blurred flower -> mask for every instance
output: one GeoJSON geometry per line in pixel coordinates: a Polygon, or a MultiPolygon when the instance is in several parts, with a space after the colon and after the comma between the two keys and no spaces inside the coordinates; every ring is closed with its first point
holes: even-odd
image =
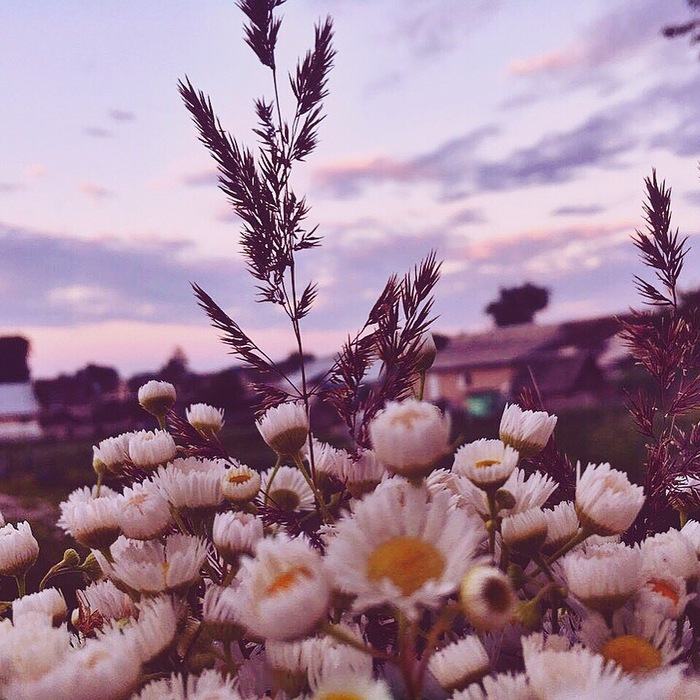
{"type": "Polygon", "coordinates": [[[463,578],[460,587],[460,601],[467,620],[478,630],[485,631],[499,630],[509,624],[515,619],[517,598],[510,581],[506,575],[498,569],[491,566],[479,565],[470,569],[463,578]]]}
{"type": "Polygon", "coordinates": [[[217,549],[227,562],[232,563],[237,562],[240,555],[244,553],[251,555],[257,542],[263,538],[263,521],[255,515],[248,513],[227,511],[222,513],[216,513],[213,524],[212,539],[217,549]]]}
{"type": "Polygon", "coordinates": [[[14,576],[22,576],[35,563],[39,552],[39,545],[32,532],[31,526],[25,520],[14,525],[8,524],[0,528],[0,574],[14,576]]]}
{"type": "Polygon", "coordinates": [[[12,606],[12,616],[14,625],[26,623],[24,618],[32,614],[40,614],[46,616],[50,624],[56,627],[66,620],[68,611],[65,599],[62,593],[54,588],[47,588],[32,594],[26,595],[13,601],[12,606]]]}
{"type": "Polygon", "coordinates": [[[128,451],[129,443],[132,433],[124,433],[118,436],[107,438],[101,441],[97,446],[93,446],[93,468],[97,474],[110,473],[116,475],[121,474],[122,467],[128,462],[129,458],[128,451]]]}
{"type": "Polygon", "coordinates": [[[431,656],[429,662],[429,668],[442,687],[448,691],[460,690],[479,680],[490,671],[490,660],[484,647],[477,635],[471,635],[449,644],[431,656]]]}
{"type": "Polygon", "coordinates": [[[389,402],[383,410],[379,412],[369,425],[369,432],[373,450],[376,456],[390,471],[409,477],[425,476],[437,466],[438,462],[450,452],[449,438],[450,430],[450,420],[434,405],[414,399],[408,399],[401,402],[389,402]]]}

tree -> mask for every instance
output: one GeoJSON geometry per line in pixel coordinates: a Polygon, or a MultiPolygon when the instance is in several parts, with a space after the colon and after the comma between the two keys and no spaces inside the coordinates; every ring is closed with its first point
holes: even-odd
{"type": "Polygon", "coordinates": [[[488,305],[485,309],[485,313],[492,316],[497,326],[501,327],[532,322],[535,313],[545,308],[549,301],[549,290],[543,287],[539,287],[528,282],[519,287],[503,288],[499,290],[499,298],[488,305]]]}
{"type": "Polygon", "coordinates": [[[0,338],[0,383],[23,383],[29,381],[30,375],[27,360],[30,348],[29,340],[21,336],[6,336],[0,338]]]}

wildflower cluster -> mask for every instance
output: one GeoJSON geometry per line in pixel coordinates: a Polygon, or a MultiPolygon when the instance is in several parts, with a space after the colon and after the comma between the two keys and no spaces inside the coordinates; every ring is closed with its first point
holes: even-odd
{"type": "Polygon", "coordinates": [[[669,232],[665,189],[650,180],[649,233],[636,241],[669,295],[640,280],[641,292],[654,303],[670,307],[671,318],[639,316],[624,329],[637,358],[659,381],[667,408],[660,428],[654,423],[655,397],[641,395],[633,405],[634,418],[650,442],[645,489],[607,463],[573,466],[553,445],[557,418],[529,401],[505,405],[498,434],[464,444],[453,432],[449,416],[423,400],[423,387],[437,350],[428,330],[439,266],[433,253],[403,278],[391,276],[358,334],[349,338],[328,374],[314,386],[305,374],[301,322],[314,304],[315,284],[298,289],[296,255],[320,244],[315,228],[305,228],[308,205],[291,189],[291,169],[314,149],[333,55],[331,19],[317,26],[314,46],[289,78],[296,107],[291,123],[282,121],[274,46],[282,23],[275,12],[284,0],[239,0],[247,20],[246,41],[273,76],[274,99],[256,101],[258,156],[223,131],[208,99],[186,80],[180,89],[203,140],[218,162],[221,186],[243,223],[242,247],[262,301],[280,306],[289,318],[302,362],[300,387],[197,285],[194,293],[231,350],[255,375],[261,403],[256,426],[270,451],[266,470],[251,469],[228,453],[220,437],[226,419],[221,409],[198,402],[179,414],[175,386],[151,380],[138,391],[139,402],[154,418],[154,428],[105,439],[94,447],[95,486],[77,489],[62,503],[58,525],[78,543],[44,574],[37,591],[27,592],[26,573],[37,561],[39,546],[28,523],[0,524],[0,575],[16,581],[17,599],[0,604],[0,697],[21,700],[206,700],[262,699],[367,700],[447,698],[454,700],[541,700],[699,697],[700,612],[696,598],[700,581],[699,460],[700,431],[678,425],[687,412],[700,407],[700,380],[697,373],[698,319],[682,313],[675,292],[684,246],[669,232]],[[348,435],[342,448],[317,439],[310,416],[317,400],[334,407],[348,435]],[[674,350],[676,361],[660,366],[664,348],[674,350]],[[379,367],[377,380],[367,381],[371,367],[379,367]],[[678,530],[659,518],[677,517],[678,530]]]}

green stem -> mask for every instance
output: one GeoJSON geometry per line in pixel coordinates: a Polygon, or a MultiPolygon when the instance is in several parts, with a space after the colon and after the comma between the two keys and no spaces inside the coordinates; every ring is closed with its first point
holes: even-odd
{"type": "Polygon", "coordinates": [[[331,523],[335,522],[328,509],[322,494],[318,490],[305,467],[298,452],[294,457],[294,461],[304,477],[312,491],[319,507],[325,523],[331,523]]]}
{"type": "Polygon", "coordinates": [[[380,660],[394,662],[396,661],[395,657],[384,652],[369,647],[339,626],[328,622],[324,622],[320,630],[322,633],[332,637],[347,646],[349,646],[380,660]]]}
{"type": "Polygon", "coordinates": [[[22,574],[15,576],[15,578],[17,585],[18,593],[18,597],[21,598],[26,595],[26,572],[23,572],[22,574]]]}
{"type": "Polygon", "coordinates": [[[278,456],[271,475],[269,480],[266,485],[265,489],[264,504],[266,507],[269,503],[269,493],[271,489],[274,480],[280,468],[282,463],[282,459],[279,454],[278,456]]]}

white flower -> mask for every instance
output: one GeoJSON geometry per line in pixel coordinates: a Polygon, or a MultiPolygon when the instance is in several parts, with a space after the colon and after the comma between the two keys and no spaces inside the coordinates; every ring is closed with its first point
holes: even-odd
{"type": "Polygon", "coordinates": [[[524,457],[529,457],[540,451],[545,447],[551,436],[558,418],[543,411],[522,410],[517,404],[507,404],[503,412],[500,424],[499,436],[502,441],[516,449],[524,457]]]}
{"type": "Polygon", "coordinates": [[[644,540],[641,544],[643,574],[646,580],[662,574],[667,576],[680,577],[692,583],[696,582],[700,573],[700,567],[693,543],[684,533],[674,529],[671,529],[663,533],[659,533],[644,540]]]}
{"type": "Polygon", "coordinates": [[[406,476],[424,476],[434,469],[439,461],[450,452],[449,438],[450,430],[449,416],[443,416],[439,409],[432,404],[414,399],[408,399],[401,402],[390,402],[369,424],[369,433],[375,455],[390,471],[406,476]]]}
{"type": "Polygon", "coordinates": [[[541,700],[541,696],[537,695],[530,687],[527,676],[522,673],[515,675],[508,673],[502,673],[495,676],[485,676],[479,684],[472,684],[467,689],[454,693],[449,700],[541,700]]]}
{"type": "Polygon", "coordinates": [[[215,669],[206,669],[200,675],[190,674],[183,676],[174,672],[169,678],[153,681],[144,687],[132,700],[240,700],[240,695],[234,690],[234,679],[230,677],[224,677],[215,669]]]}
{"type": "Polygon", "coordinates": [[[301,637],[311,632],[326,612],[330,598],[330,588],[320,555],[300,538],[290,540],[284,536],[259,540],[254,558],[244,558],[239,575],[241,582],[239,590],[242,602],[243,618],[245,625],[252,634],[262,639],[287,640],[301,637]]]}
{"type": "Polygon", "coordinates": [[[106,575],[143,594],[154,595],[167,591],[180,591],[188,588],[200,578],[200,569],[206,558],[206,541],[184,534],[173,534],[166,539],[165,544],[153,540],[144,542],[119,538],[110,549],[114,561],[110,562],[98,551],[93,552],[106,575]]]}
{"type": "Polygon", "coordinates": [[[398,608],[411,618],[415,618],[422,607],[438,607],[445,596],[456,590],[464,573],[470,565],[481,535],[476,524],[461,511],[449,509],[450,495],[446,492],[430,495],[425,487],[415,487],[398,478],[391,478],[381,484],[376,491],[357,503],[354,514],[340,520],[327,547],[326,564],[339,590],[356,596],[354,607],[357,612],[380,604],[388,604],[398,608]]]}
{"type": "Polygon", "coordinates": [[[93,467],[98,474],[105,471],[115,474],[119,474],[122,467],[128,462],[128,444],[132,434],[130,433],[125,433],[118,436],[104,439],[97,446],[93,446],[93,467]]]}
{"type": "Polygon", "coordinates": [[[417,347],[418,357],[417,370],[423,372],[427,371],[434,363],[437,353],[437,348],[432,333],[426,331],[421,336],[417,347]]]}
{"type": "Polygon", "coordinates": [[[232,586],[224,587],[211,584],[207,587],[204,597],[203,603],[202,620],[206,625],[209,632],[214,638],[227,641],[239,637],[243,631],[242,610],[242,600],[237,587],[232,586]]]}
{"type": "Polygon", "coordinates": [[[90,612],[99,612],[102,618],[106,620],[122,620],[133,616],[135,612],[134,603],[128,595],[116,587],[111,580],[103,580],[92,584],[84,589],[76,592],[77,596],[82,599],[84,605],[88,607],[90,612]]]}
{"type": "Polygon", "coordinates": [[[687,604],[696,597],[696,593],[686,594],[686,582],[683,578],[670,575],[661,570],[651,577],[646,578],[646,582],[638,592],[634,605],[641,610],[651,611],[661,617],[679,619],[685,612],[687,604]]]}
{"type": "Polygon", "coordinates": [[[187,408],[185,413],[187,421],[197,430],[206,435],[214,435],[219,433],[224,423],[224,411],[204,403],[196,403],[187,408]]]}
{"type": "Polygon", "coordinates": [[[547,509],[543,511],[547,522],[547,537],[544,544],[543,549],[546,553],[551,554],[556,552],[577,533],[579,526],[579,522],[574,503],[566,501],[556,505],[551,509],[547,509]]]}
{"type": "Polygon", "coordinates": [[[0,528],[0,574],[14,576],[22,576],[35,563],[39,552],[39,545],[32,533],[29,523],[22,521],[15,525],[7,524],[0,528]]]}
{"type": "Polygon", "coordinates": [[[511,447],[498,440],[481,439],[462,446],[456,453],[454,458],[453,471],[467,478],[480,489],[489,490],[496,490],[504,485],[517,465],[519,457],[518,452],[511,447]]]}
{"type": "Polygon", "coordinates": [[[251,554],[256,544],[263,536],[263,523],[261,519],[250,513],[228,511],[223,513],[219,513],[214,517],[212,539],[217,549],[224,558],[231,563],[237,561],[239,555],[243,553],[251,554]]]}
{"type": "Polygon", "coordinates": [[[28,615],[37,613],[46,616],[50,624],[57,626],[64,622],[67,616],[68,611],[65,599],[62,593],[58,590],[54,588],[48,588],[32,594],[26,595],[13,601],[12,606],[13,623],[16,625],[25,623],[24,618],[28,615]]]}
{"type": "Polygon", "coordinates": [[[490,662],[484,646],[476,635],[471,635],[448,645],[431,656],[429,662],[429,668],[442,687],[449,691],[464,688],[484,676],[490,670],[490,662]]]}
{"type": "Polygon", "coordinates": [[[110,546],[117,538],[121,532],[118,520],[118,507],[117,494],[110,489],[102,488],[100,492],[100,497],[96,497],[96,490],[81,489],[75,492],[65,501],[60,504],[61,516],[57,524],[81,544],[87,547],[102,549],[110,546]]]}
{"type": "Polygon", "coordinates": [[[190,458],[186,460],[178,459],[164,467],[160,467],[152,478],[153,482],[164,495],[172,506],[178,510],[183,511],[209,510],[216,509],[222,501],[221,483],[227,463],[221,460],[190,458]]]}
{"type": "Polygon", "coordinates": [[[578,475],[576,487],[576,509],[583,527],[593,533],[603,535],[621,534],[632,525],[644,502],[643,487],[631,484],[625,473],[611,468],[609,464],[604,463],[599,465],[589,464],[586,470],[578,475]]]}
{"type": "MultiPolygon", "coordinates": [[[[332,445],[313,439],[313,448],[315,472],[317,476],[322,475],[327,475],[337,480],[342,482],[345,474],[348,469],[348,464],[351,460],[350,456],[345,450],[334,448],[332,445]]],[[[306,453],[310,452],[307,442],[306,453]]]]}
{"type": "Polygon", "coordinates": [[[283,403],[275,407],[268,409],[262,417],[255,423],[265,442],[278,454],[284,456],[293,456],[298,454],[305,444],[309,430],[309,423],[304,405],[300,403],[283,403]]]}
{"type": "Polygon", "coordinates": [[[635,594],[643,581],[641,577],[641,554],[637,548],[631,548],[621,544],[609,544],[588,548],[584,551],[573,551],[561,560],[566,579],[570,592],[589,608],[604,613],[610,612],[620,607],[635,594]]]}
{"type": "Polygon", "coordinates": [[[465,614],[469,622],[478,630],[492,631],[501,629],[515,620],[517,598],[510,581],[506,575],[498,569],[491,566],[479,565],[470,569],[463,578],[460,587],[460,601],[465,614]]]}
{"type": "Polygon", "coordinates": [[[344,470],[342,474],[342,479],[346,484],[348,491],[357,498],[361,497],[364,494],[373,491],[387,473],[386,469],[372,450],[360,450],[355,460],[351,459],[343,464],[344,470]]]}
{"type": "Polygon", "coordinates": [[[236,464],[225,469],[221,479],[221,489],[223,498],[228,501],[235,503],[239,503],[252,500],[258,493],[260,489],[262,481],[259,473],[244,465],[240,465],[236,464]]]}
{"type": "MultiPolygon", "coordinates": [[[[359,680],[371,680],[373,667],[371,656],[334,638],[326,636],[312,638],[304,641],[304,647],[308,681],[311,688],[315,689],[335,679],[353,676],[359,680]]],[[[340,625],[344,632],[350,637],[356,639],[359,644],[363,643],[359,630],[345,625],[340,625]]]]}
{"type": "Polygon", "coordinates": [[[174,404],[176,399],[176,392],[175,388],[171,383],[163,381],[151,380],[139,388],[138,393],[138,400],[140,405],[148,412],[157,417],[164,417],[174,404]]]}
{"type": "Polygon", "coordinates": [[[392,696],[386,683],[369,679],[362,679],[352,674],[345,677],[338,677],[324,683],[316,689],[314,693],[310,696],[310,700],[336,700],[340,699],[357,700],[392,700],[392,696]]]}
{"type": "Polygon", "coordinates": [[[176,447],[173,437],[167,432],[162,430],[154,431],[139,431],[131,435],[128,448],[129,456],[135,466],[145,470],[153,470],[160,465],[170,461],[175,457],[176,447]]]}
{"type": "Polygon", "coordinates": [[[306,480],[297,468],[282,464],[277,470],[270,468],[261,475],[262,479],[261,492],[265,494],[264,501],[271,504],[280,509],[289,511],[304,510],[313,510],[315,502],[314,495],[306,480]]]}
{"type": "Polygon", "coordinates": [[[511,549],[533,555],[538,553],[547,536],[547,519],[543,512],[540,508],[532,508],[504,517],[502,521],[501,530],[504,543],[511,549]]]}
{"type": "Polygon", "coordinates": [[[144,540],[153,539],[165,533],[171,524],[172,519],[169,505],[167,500],[159,491],[153,481],[145,481],[140,483],[136,482],[130,487],[125,487],[123,493],[117,497],[117,522],[124,535],[129,538],[144,540]]]}

